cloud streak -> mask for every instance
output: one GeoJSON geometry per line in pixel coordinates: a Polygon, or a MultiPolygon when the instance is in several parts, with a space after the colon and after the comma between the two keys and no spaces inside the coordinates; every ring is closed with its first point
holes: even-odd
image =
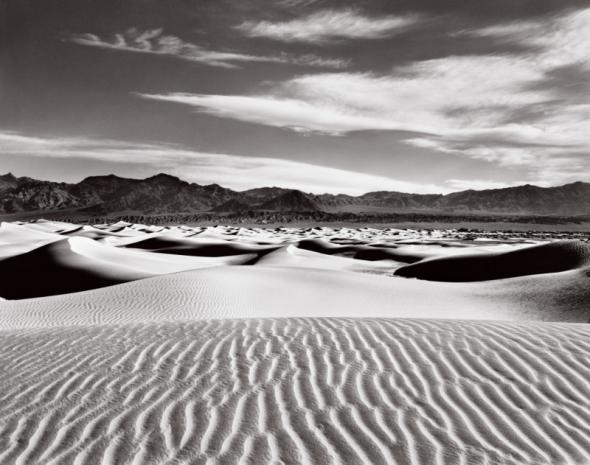
{"type": "Polygon", "coordinates": [[[162,29],[140,31],[132,27],[123,33],[117,33],[111,38],[106,38],[93,34],[76,34],[69,36],[68,40],[79,45],[130,52],[169,56],[184,60],[222,68],[239,68],[241,63],[277,63],[334,69],[343,69],[349,65],[349,61],[335,58],[326,58],[311,54],[298,56],[284,53],[268,56],[208,49],[192,43],[187,42],[176,36],[164,34],[162,29]]]}
{"type": "Polygon", "coordinates": [[[78,158],[92,159],[115,164],[137,164],[145,176],[161,171],[177,175],[183,179],[201,184],[217,183],[238,190],[242,190],[265,186],[276,186],[300,189],[307,192],[322,193],[345,193],[357,195],[376,190],[390,190],[425,193],[448,191],[440,186],[417,184],[374,175],[360,173],[323,166],[268,157],[249,157],[230,154],[208,153],[190,150],[183,147],[159,144],[143,144],[112,140],[101,140],[86,138],[57,138],[37,137],[16,133],[0,132],[0,150],[1,154],[34,157],[47,157],[59,159],[78,158]]]}
{"type": "Polygon", "coordinates": [[[532,182],[553,183],[573,180],[590,171],[590,99],[585,91],[568,93],[568,85],[579,86],[590,77],[590,8],[532,22],[504,24],[468,32],[470,34],[518,44],[519,52],[488,55],[452,56],[415,62],[395,68],[388,74],[338,72],[302,75],[276,84],[267,93],[247,95],[213,95],[185,94],[143,95],[147,98],[190,105],[198,111],[236,120],[306,132],[342,135],[352,131],[373,130],[408,131],[418,134],[407,139],[408,144],[422,148],[482,160],[504,167],[526,167],[532,182]]]}
{"type": "Polygon", "coordinates": [[[318,11],[307,16],[282,22],[260,21],[249,21],[239,24],[236,28],[250,37],[262,37],[287,42],[326,43],[334,40],[351,39],[377,39],[391,36],[400,32],[415,24],[420,20],[418,16],[397,16],[393,15],[368,17],[353,9],[333,10],[329,9],[318,11]]]}
{"type": "Polygon", "coordinates": [[[297,98],[288,98],[262,95],[256,96],[209,95],[178,93],[168,94],[137,94],[142,98],[182,104],[194,107],[199,111],[219,117],[239,120],[244,122],[253,123],[289,129],[298,132],[315,132],[333,135],[339,135],[349,131],[382,129],[384,130],[396,128],[390,123],[378,118],[344,112],[336,108],[324,107],[320,108],[316,103],[297,98]]]}
{"type": "Polygon", "coordinates": [[[588,69],[590,65],[590,55],[587,50],[590,43],[590,8],[585,8],[565,15],[533,21],[513,22],[488,27],[467,32],[468,35],[490,38],[507,43],[513,43],[531,47],[532,51],[530,55],[534,57],[536,66],[543,69],[549,69],[576,64],[588,69]]]}

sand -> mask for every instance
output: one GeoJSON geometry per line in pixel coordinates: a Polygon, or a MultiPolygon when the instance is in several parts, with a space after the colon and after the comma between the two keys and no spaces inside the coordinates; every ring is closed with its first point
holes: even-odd
{"type": "Polygon", "coordinates": [[[454,256],[430,258],[411,265],[399,268],[395,273],[400,276],[439,281],[450,281],[457,282],[480,281],[538,274],[555,273],[583,268],[590,267],[590,244],[577,241],[557,241],[549,243],[503,252],[495,252],[473,255],[458,254],[454,256]]]}
{"type": "Polygon", "coordinates": [[[246,254],[236,257],[211,258],[207,257],[184,257],[169,255],[147,253],[139,250],[130,250],[107,246],[84,237],[73,237],[52,242],[20,255],[10,257],[0,261],[0,296],[12,299],[19,299],[68,293],[97,288],[145,278],[156,275],[232,263],[242,263],[252,259],[256,256],[246,254]]]}
{"type": "Polygon", "coordinates": [[[590,463],[590,257],[588,244],[580,241],[529,241],[517,237],[468,239],[453,231],[425,232],[400,230],[307,228],[299,229],[153,227],[129,224],[84,226],[44,222],[0,225],[0,464],[421,464],[565,465],[590,463]]]}
{"type": "Polygon", "coordinates": [[[581,464],[590,462],[589,354],[590,334],[587,325],[483,323],[425,320],[313,319],[218,320],[6,331],[1,340],[0,462],[31,464],[217,463],[354,464],[581,464]]]}
{"type": "Polygon", "coordinates": [[[64,239],[59,234],[49,233],[42,231],[38,231],[16,224],[4,222],[0,224],[0,259],[7,258],[13,256],[17,256],[39,247],[43,245],[64,239]]]}

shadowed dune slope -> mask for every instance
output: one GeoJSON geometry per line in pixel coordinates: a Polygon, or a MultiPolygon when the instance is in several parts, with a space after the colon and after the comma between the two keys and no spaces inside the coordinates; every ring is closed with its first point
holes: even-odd
{"type": "Polygon", "coordinates": [[[4,331],[0,340],[0,464],[267,464],[356,465],[367,464],[444,465],[448,464],[565,465],[590,463],[590,329],[587,325],[505,323],[422,320],[318,319],[269,319],[261,320],[226,320],[4,331]]]}
{"type": "Polygon", "coordinates": [[[0,296],[9,299],[22,299],[70,293],[99,288],[162,274],[172,273],[199,268],[221,265],[239,264],[252,260],[257,255],[249,254],[232,257],[186,257],[156,254],[137,250],[124,249],[103,245],[90,239],[81,237],[74,237],[60,240],[19,255],[0,260],[0,296]]]}
{"type": "Polygon", "coordinates": [[[254,253],[262,255],[274,251],[277,247],[262,246],[255,244],[246,244],[234,243],[227,241],[218,241],[209,243],[192,239],[170,237],[159,235],[159,236],[137,241],[124,246],[128,248],[140,249],[155,252],[180,255],[215,257],[228,256],[254,253]]]}
{"type": "Polygon", "coordinates": [[[435,281],[462,282],[491,280],[546,273],[556,273],[590,266],[590,244],[578,241],[558,241],[501,253],[495,253],[446,257],[429,259],[400,268],[394,273],[399,276],[435,281]]]}
{"type": "Polygon", "coordinates": [[[73,251],[69,239],[62,240],[43,246],[26,253],[5,259],[0,261],[0,296],[9,299],[19,299],[70,293],[107,286],[144,278],[152,275],[118,265],[103,263],[94,259],[83,256],[73,251]]]}
{"type": "Polygon", "coordinates": [[[293,317],[395,317],[408,318],[524,320],[587,322],[590,318],[590,275],[578,270],[555,274],[529,276],[507,280],[460,284],[412,280],[345,271],[260,265],[249,267],[236,266],[208,268],[161,276],[74,294],[22,300],[0,302],[0,329],[32,327],[185,320],[190,319],[293,317]]]}
{"type": "Polygon", "coordinates": [[[454,255],[464,251],[464,253],[480,253],[480,247],[469,247],[463,244],[452,244],[432,242],[398,241],[394,244],[372,243],[357,241],[353,243],[334,242],[322,238],[318,239],[307,239],[299,241],[298,245],[299,249],[307,250],[328,255],[343,256],[365,261],[393,260],[405,263],[413,263],[436,256],[454,255]]]}

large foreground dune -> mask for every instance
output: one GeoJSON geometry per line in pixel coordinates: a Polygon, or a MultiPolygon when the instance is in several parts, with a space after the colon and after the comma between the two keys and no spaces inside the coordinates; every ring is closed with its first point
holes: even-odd
{"type": "Polygon", "coordinates": [[[525,239],[501,234],[489,238],[449,231],[306,228],[294,229],[155,227],[125,224],[85,226],[40,221],[32,224],[1,224],[0,239],[0,464],[236,464],[579,465],[590,464],[590,325],[590,249],[587,242],[525,239]]]}

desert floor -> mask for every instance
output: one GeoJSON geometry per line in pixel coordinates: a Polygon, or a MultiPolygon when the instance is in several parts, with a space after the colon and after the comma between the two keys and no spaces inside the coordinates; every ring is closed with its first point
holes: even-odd
{"type": "Polygon", "coordinates": [[[123,223],[89,226],[39,220],[32,223],[0,224],[0,464],[342,464],[557,465],[590,464],[590,273],[590,243],[582,236],[511,233],[480,233],[439,230],[324,228],[153,227],[123,223]]]}

